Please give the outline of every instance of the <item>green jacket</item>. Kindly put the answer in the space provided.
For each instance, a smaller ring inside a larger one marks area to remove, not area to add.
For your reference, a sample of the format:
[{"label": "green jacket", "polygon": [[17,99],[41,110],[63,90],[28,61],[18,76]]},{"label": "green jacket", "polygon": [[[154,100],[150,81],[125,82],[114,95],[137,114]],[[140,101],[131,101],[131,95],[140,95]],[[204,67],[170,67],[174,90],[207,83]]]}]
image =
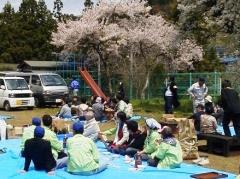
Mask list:
[{"label": "green jacket", "polygon": [[25,149],[24,148],[25,141],[34,137],[34,131],[36,127],[35,125],[32,125],[28,127],[24,129],[24,130],[20,146],[21,150]]},{"label": "green jacket", "polygon": [[181,147],[178,141],[177,141],[176,145],[171,145],[167,143],[163,142],[160,143],[157,148],[157,151],[151,154],[151,157],[153,158],[157,157],[156,158],[160,159],[157,167],[160,168],[174,168],[179,167],[183,160],[182,151]]},{"label": "green jacket", "polygon": [[55,161],[58,157],[58,152],[61,152],[63,149],[63,145],[58,139],[55,133],[49,129],[50,128],[44,126],[45,131],[45,135],[44,135],[43,139],[50,141],[52,150],[52,153],[55,159]]},{"label": "green jacket", "polygon": [[93,141],[89,138],[82,136],[84,135],[77,134],[67,140],[67,148],[68,158],[67,171],[70,172],[85,172],[94,170],[98,168],[99,168],[99,154],[97,150],[97,148]]},{"label": "green jacket", "polygon": [[151,131],[149,135],[146,138],[144,144],[144,150],[143,148],[144,153],[149,154],[151,154],[157,150],[156,142],[161,139],[161,135],[156,131]]}]

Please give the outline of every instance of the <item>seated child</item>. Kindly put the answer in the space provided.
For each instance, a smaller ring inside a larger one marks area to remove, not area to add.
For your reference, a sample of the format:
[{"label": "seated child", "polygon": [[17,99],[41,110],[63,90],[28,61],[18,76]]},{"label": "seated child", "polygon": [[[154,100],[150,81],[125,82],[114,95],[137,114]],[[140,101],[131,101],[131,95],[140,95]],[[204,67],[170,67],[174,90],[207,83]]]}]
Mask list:
[{"label": "seated child", "polygon": [[123,147],[126,147],[127,142],[129,138],[129,132],[128,132],[126,123],[127,119],[126,114],[123,112],[121,111],[117,113],[116,126],[115,128],[111,129],[108,130],[102,133],[100,133],[100,139],[101,137],[103,141],[104,135],[111,135],[115,133],[115,136],[114,141],[107,144],[107,147],[109,151],[114,153],[118,153],[120,152],[119,149]]},{"label": "seated child", "polygon": [[71,109],[68,104],[66,99],[62,99],[62,106],[60,110],[60,112],[59,112],[57,117],[60,118],[64,119],[67,118],[71,118],[72,117],[71,113]]},{"label": "seated child", "polygon": [[172,131],[170,127],[164,126],[161,132],[162,136],[162,140],[158,142],[160,142],[161,143],[156,143],[157,150],[153,153],[151,155],[152,158],[155,159],[155,163],[150,163],[150,166],[152,166],[160,168],[175,168],[179,167],[183,160],[182,154],[182,150],[179,141],[173,136]]},{"label": "seated child", "polygon": [[196,112],[190,117],[189,118],[189,119],[193,119],[194,123],[195,130],[199,133],[200,131],[200,123],[201,115],[205,114],[204,113],[204,106],[202,104],[198,104],[196,107]]},{"label": "seated child", "polygon": [[212,116],[212,115],[214,111],[214,110],[213,106],[205,106],[205,114],[201,115],[200,128],[200,132],[203,133],[217,133],[217,123],[216,118]]},{"label": "seated child", "polygon": [[85,116],[86,121],[84,125],[84,131],[83,136],[90,138],[94,141],[96,141],[98,138],[98,134],[100,131],[100,129],[98,123],[95,119],[94,117],[94,113],[92,111],[88,111],[84,116]]},{"label": "seated child", "polygon": [[132,157],[139,151],[143,150],[144,143],[146,136],[145,134],[141,132],[138,128],[138,123],[136,121],[130,120],[125,123],[127,123],[127,127],[129,134],[129,139],[124,152],[121,154],[126,155]]}]

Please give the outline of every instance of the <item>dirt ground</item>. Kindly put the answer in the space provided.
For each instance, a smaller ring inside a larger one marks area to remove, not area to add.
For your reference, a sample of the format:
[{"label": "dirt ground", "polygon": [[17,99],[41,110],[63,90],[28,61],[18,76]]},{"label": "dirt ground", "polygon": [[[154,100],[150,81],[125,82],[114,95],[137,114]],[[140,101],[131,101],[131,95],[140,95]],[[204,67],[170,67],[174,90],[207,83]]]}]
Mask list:
[{"label": "dirt ground", "polygon": [[[210,163],[211,164],[204,166],[206,167],[224,171],[237,174],[239,173],[240,157],[240,151],[234,151],[232,152],[231,152],[230,156],[226,157],[218,155],[199,152],[200,155],[208,156]],[[40,117],[44,115],[45,114],[55,115],[57,113],[58,109],[59,108],[50,107],[48,108],[38,108],[31,110],[16,110],[8,112],[7,112],[0,110],[0,114],[7,114],[15,117],[13,118],[15,119],[7,120],[7,123],[12,125],[21,127],[21,126],[32,123],[31,122],[31,118],[34,117]],[[109,122],[105,124],[100,124],[101,131],[102,130],[104,130],[115,125],[111,122]],[[191,163],[191,161],[187,161],[185,162]],[[202,142],[199,143],[202,144]]]}]

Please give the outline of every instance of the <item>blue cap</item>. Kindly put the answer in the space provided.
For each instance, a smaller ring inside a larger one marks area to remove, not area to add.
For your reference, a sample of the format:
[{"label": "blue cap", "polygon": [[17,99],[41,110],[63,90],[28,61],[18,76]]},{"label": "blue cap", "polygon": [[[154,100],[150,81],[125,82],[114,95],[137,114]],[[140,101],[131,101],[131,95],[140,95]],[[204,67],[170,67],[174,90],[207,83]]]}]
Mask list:
[{"label": "blue cap", "polygon": [[82,134],[84,130],[84,126],[82,122],[75,122],[72,127],[73,130],[78,133]]},{"label": "blue cap", "polygon": [[34,131],[34,137],[40,138],[44,138],[43,137],[45,133],[45,132],[44,128],[43,128],[39,126],[37,126]]},{"label": "blue cap", "polygon": [[32,125],[39,126],[41,125],[41,119],[37,117],[33,117],[32,120]]}]

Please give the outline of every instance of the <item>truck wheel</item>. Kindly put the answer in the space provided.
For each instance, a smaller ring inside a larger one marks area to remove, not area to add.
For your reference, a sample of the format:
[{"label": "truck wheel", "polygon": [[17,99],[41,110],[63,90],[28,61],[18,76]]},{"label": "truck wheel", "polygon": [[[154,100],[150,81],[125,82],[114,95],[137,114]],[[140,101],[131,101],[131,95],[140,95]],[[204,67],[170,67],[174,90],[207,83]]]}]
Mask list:
[{"label": "truck wheel", "polygon": [[34,107],[28,107],[29,110],[33,110]]},{"label": "truck wheel", "polygon": [[5,111],[10,111],[11,109],[10,103],[7,101],[4,103],[4,107]]}]

